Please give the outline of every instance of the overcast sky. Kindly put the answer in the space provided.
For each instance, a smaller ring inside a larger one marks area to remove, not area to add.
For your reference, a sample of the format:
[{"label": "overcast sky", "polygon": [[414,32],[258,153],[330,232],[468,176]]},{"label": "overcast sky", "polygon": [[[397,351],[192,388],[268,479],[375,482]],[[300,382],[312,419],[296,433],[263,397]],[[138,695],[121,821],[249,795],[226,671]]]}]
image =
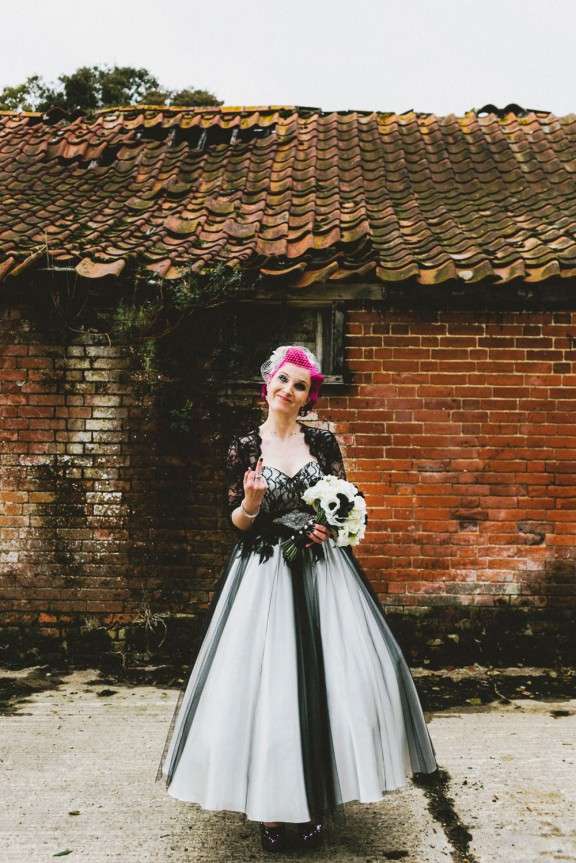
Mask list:
[{"label": "overcast sky", "polygon": [[82,65],[111,64],[147,67],[169,89],[191,85],[209,89],[229,105],[279,104],[316,106],[325,109],[370,109],[401,112],[411,109],[439,114],[460,113],[492,102],[501,108],[509,102],[562,114],[575,112],[576,0],[353,0],[347,3],[336,0],[201,0],[99,0],[95,4],[76,0],[3,0],[0,37],[0,88],[20,82],[35,72],[50,82]]}]

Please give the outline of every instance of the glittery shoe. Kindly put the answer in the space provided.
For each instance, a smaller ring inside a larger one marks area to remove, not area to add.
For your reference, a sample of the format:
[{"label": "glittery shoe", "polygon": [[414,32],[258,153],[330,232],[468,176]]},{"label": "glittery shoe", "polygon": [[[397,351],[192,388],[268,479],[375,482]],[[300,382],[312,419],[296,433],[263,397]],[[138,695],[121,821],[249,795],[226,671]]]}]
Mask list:
[{"label": "glittery shoe", "polygon": [[301,850],[321,848],[324,844],[325,832],[322,823],[307,822],[298,826],[297,830],[298,842],[298,846]]},{"label": "glittery shoe", "polygon": [[266,851],[277,852],[288,850],[287,832],[285,823],[275,827],[267,826],[261,822],[260,827],[261,841],[262,849]]}]

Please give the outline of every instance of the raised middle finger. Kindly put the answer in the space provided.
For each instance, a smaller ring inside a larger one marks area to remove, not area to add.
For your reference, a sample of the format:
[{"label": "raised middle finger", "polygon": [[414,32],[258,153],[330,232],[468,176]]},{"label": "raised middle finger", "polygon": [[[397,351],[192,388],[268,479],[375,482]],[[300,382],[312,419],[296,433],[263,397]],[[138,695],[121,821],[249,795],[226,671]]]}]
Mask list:
[{"label": "raised middle finger", "polygon": [[255,480],[261,478],[262,478],[261,467],[260,461],[259,459],[254,468],[255,469],[248,469],[248,475],[251,480]]}]

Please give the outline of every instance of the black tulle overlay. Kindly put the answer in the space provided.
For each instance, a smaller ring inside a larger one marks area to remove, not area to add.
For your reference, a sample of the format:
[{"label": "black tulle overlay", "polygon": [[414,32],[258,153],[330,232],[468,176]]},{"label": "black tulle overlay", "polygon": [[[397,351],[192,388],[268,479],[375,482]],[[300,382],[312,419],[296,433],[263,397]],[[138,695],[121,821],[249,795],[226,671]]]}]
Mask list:
[{"label": "black tulle overlay", "polygon": [[314,579],[308,577],[302,560],[299,556],[291,566],[294,603],[294,619],[296,635],[298,663],[298,692],[303,764],[308,806],[312,821],[325,821],[336,814],[336,805],[341,797],[331,735],[318,602]]},{"label": "black tulle overlay", "polygon": [[[342,804],[350,800],[372,802],[401,787],[411,774],[433,772],[438,766],[411,672],[385,619],[384,609],[351,549],[337,547],[333,540],[311,546],[289,566],[279,548],[287,530],[273,521],[277,514],[303,508],[301,493],[328,472],[346,478],[337,439],[330,433],[304,427],[311,458],[293,478],[267,465],[262,469],[268,485],[261,512],[250,531],[237,531],[237,540],[216,586],[190,676],[179,694],[157,773],[173,796],[212,809],[231,809],[256,820],[340,822],[345,817]],[[248,465],[254,467],[262,449],[258,431],[233,440],[228,451],[228,505],[232,511],[241,499],[238,483]]]},{"label": "black tulle overlay", "polygon": [[[183,698],[186,692],[186,687],[181,688],[171,722],[156,776],[156,781],[162,780],[163,775],[168,787],[178,763],[200,698],[209,673],[214,655],[219,643],[222,632],[225,626],[248,561],[247,557],[235,568],[231,587],[226,599],[226,603],[219,618],[207,652],[195,666],[197,677],[193,694],[184,713],[180,716]],[[214,613],[219,601],[222,589],[231,572],[231,561],[238,555],[235,547],[225,568],[224,573],[215,589],[211,603],[206,615],[204,626],[204,636],[214,620]],[[177,733],[174,732],[178,717],[181,719]],[[168,752],[172,743],[172,751],[168,759]]]}]

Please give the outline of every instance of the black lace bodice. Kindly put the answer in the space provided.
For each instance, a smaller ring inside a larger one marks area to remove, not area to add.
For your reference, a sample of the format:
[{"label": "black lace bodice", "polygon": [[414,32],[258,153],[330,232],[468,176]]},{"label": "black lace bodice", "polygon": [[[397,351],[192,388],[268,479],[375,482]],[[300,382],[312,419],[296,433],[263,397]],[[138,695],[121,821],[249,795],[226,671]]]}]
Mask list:
[{"label": "black lace bodice", "polygon": [[[291,477],[276,468],[264,465],[262,472],[267,482],[268,488],[261,504],[261,516],[272,515],[288,512],[303,507],[301,496],[305,489],[316,482],[323,475],[332,474],[346,480],[346,475],[341,452],[337,439],[332,432],[300,424],[311,458]],[[244,496],[243,481],[245,471],[249,468],[253,470],[261,454],[262,440],[258,429],[254,429],[246,434],[234,437],[229,445],[226,462],[227,486],[227,503],[229,512],[233,511],[240,503]]]}]

